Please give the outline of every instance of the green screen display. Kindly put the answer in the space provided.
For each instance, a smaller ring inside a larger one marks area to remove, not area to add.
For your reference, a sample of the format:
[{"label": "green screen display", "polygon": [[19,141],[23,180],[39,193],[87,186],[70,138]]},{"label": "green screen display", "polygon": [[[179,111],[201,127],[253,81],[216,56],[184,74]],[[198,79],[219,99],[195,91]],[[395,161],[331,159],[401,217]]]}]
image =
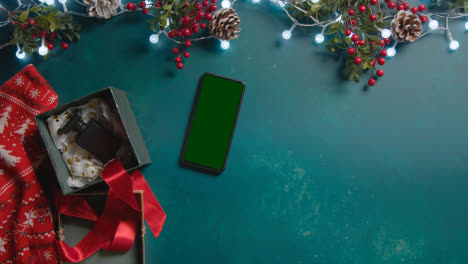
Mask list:
[{"label": "green screen display", "polygon": [[211,75],[205,75],[198,93],[198,99],[193,113],[191,127],[187,139],[183,161],[218,170],[224,169],[225,161],[228,153],[233,132],[244,89],[243,83]]}]

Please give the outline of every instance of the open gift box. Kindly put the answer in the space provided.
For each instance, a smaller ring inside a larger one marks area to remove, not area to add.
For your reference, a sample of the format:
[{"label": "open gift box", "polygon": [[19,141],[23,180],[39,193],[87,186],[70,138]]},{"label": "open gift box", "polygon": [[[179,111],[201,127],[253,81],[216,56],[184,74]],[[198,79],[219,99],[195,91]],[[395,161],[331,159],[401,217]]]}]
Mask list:
[{"label": "open gift box", "polygon": [[56,146],[52,137],[51,133],[57,133],[57,131],[50,131],[47,121],[50,117],[62,114],[68,109],[85,105],[92,99],[97,98],[105,101],[112,108],[117,120],[122,128],[121,145],[125,147],[125,151],[119,151],[124,154],[120,157],[115,157],[120,160],[125,169],[129,172],[136,169],[149,165],[151,160],[128,100],[126,94],[121,90],[111,87],[109,87],[102,90],[76,100],[35,116],[36,123],[43,140],[60,185],[63,195],[68,195],[82,190],[102,182],[102,179],[91,182],[81,187],[73,187],[68,184],[67,179],[72,176],[60,150]]},{"label": "open gift box", "polygon": [[[144,241],[145,227],[144,222],[143,191],[134,191],[135,196],[137,201],[140,205],[141,211],[141,221],[139,224],[139,229],[132,247],[129,252],[124,252],[106,251],[101,249],[94,254],[79,263],[87,264],[96,263],[107,264],[105,263],[120,264],[145,264],[145,251]],[[94,222],[81,218],[58,214],[58,232],[59,238],[71,246],[76,245],[83,237],[87,233],[93,228]],[[74,195],[80,195],[98,212],[102,212],[106,202],[107,193],[85,193],[81,194],[71,194]]]}]

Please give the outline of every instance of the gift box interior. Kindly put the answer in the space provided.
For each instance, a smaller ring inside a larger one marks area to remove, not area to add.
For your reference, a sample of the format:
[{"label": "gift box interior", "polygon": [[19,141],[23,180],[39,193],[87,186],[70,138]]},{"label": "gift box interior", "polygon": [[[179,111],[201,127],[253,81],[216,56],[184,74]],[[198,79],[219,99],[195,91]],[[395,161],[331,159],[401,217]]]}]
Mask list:
[{"label": "gift box interior", "polygon": [[[142,216],[139,231],[136,236],[135,241],[129,252],[119,252],[100,250],[83,261],[79,262],[85,264],[97,263],[104,264],[145,264],[144,243],[144,230],[143,206],[142,209]],[[94,222],[84,219],[59,214],[59,231],[58,233],[69,246],[73,247],[92,229]],[[103,193],[88,193],[86,194],[73,194],[83,196],[93,208],[98,212],[102,212],[105,205],[107,194]],[[143,198],[143,191],[135,191],[135,195],[139,203],[142,204]]]},{"label": "gift box interior", "polygon": [[[102,90],[51,110],[38,115],[35,118],[40,133],[42,137],[58,179],[60,187],[64,195],[71,194],[92,186],[93,191],[100,190],[105,187],[105,184],[96,184],[102,182],[101,178],[97,177],[92,181],[83,186],[74,186],[70,184],[69,179],[76,179],[77,175],[72,175],[72,171],[67,167],[67,161],[62,156],[63,149],[59,150],[56,145],[53,136],[57,137],[58,131],[51,131],[48,120],[64,114],[67,110],[77,108],[89,104],[91,100],[98,99],[108,105],[112,112],[115,116],[115,120],[120,129],[116,136],[119,139],[118,150],[116,157],[127,171],[130,171],[150,164],[151,160],[132,111],[125,92],[115,88],[109,87]],[[109,148],[113,146],[103,144],[102,146],[98,146],[98,148]],[[76,160],[75,159],[68,159],[69,165]],[[96,140],[96,145],[100,144],[99,140]],[[57,134],[52,136],[52,132]],[[95,172],[99,175],[99,171]]]}]

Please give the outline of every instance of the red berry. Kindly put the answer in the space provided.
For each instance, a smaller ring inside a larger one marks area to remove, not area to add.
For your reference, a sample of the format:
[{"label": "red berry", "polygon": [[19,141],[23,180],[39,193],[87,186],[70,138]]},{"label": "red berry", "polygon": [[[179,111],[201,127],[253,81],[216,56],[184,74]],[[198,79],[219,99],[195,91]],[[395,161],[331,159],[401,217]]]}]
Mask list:
[{"label": "red berry", "polygon": [[136,4],[131,2],[128,2],[126,6],[128,10],[136,10]]},{"label": "red berry", "polygon": [[205,0],[202,2],[203,6],[208,6],[209,5],[209,1]]},{"label": "red berry", "polygon": [[385,49],[380,51],[380,54],[382,57],[386,57],[387,56],[387,52]]},{"label": "red berry", "polygon": [[364,39],[360,39],[362,40],[359,40],[359,44],[360,46],[364,46],[366,43]]},{"label": "red berry", "polygon": [[406,10],[410,8],[410,7],[409,3],[404,3],[404,7],[406,7],[404,9]]},{"label": "red berry", "polygon": [[354,10],[353,9],[349,9],[348,12],[349,15],[352,16],[355,14]]},{"label": "red berry", "polygon": [[33,26],[35,23],[34,19],[31,19],[28,21],[29,25]]},{"label": "red berry", "polygon": [[65,50],[68,49],[69,46],[68,43],[64,42],[61,43],[61,48]]},{"label": "red berry", "polygon": [[186,58],[188,58],[190,55],[190,53],[188,52],[184,52],[183,56]]},{"label": "red berry", "polygon": [[54,45],[52,43],[48,43],[47,46],[48,49],[50,50],[54,49]]},{"label": "red berry", "polygon": [[188,23],[189,21],[190,23],[190,17],[188,16],[184,16],[183,20]]},{"label": "red berry", "polygon": [[355,42],[359,40],[359,38],[355,33],[351,38],[352,41]]},{"label": "red berry", "polygon": [[184,66],[183,63],[177,63],[177,69],[183,69]]},{"label": "red berry", "polygon": [[44,38],[47,36],[47,32],[44,30],[43,29],[40,33],[40,36]]},{"label": "red berry", "polygon": [[351,19],[351,24],[354,25],[356,24],[356,20],[355,19]]},{"label": "red berry", "polygon": [[207,23],[201,23],[200,26],[202,29],[205,29],[207,25],[205,24]]},{"label": "red berry", "polygon": [[373,41],[371,41],[370,43],[371,45],[375,45],[377,44]]},{"label": "red berry", "polygon": [[388,0],[384,0],[385,3],[388,3],[390,1]]},{"label": "red berry", "polygon": [[415,14],[418,12],[418,8],[414,7],[412,9],[411,7],[411,11],[414,15]]},{"label": "red berry", "polygon": [[377,20],[377,16],[374,14],[372,14],[369,16],[369,20],[373,22]]},{"label": "red berry", "polygon": [[391,39],[389,38],[385,38],[384,40],[385,44],[390,44],[391,43]]},{"label": "red berry", "polygon": [[178,29],[175,33],[175,34],[177,37],[181,37],[182,36],[182,32],[179,30]]},{"label": "red berry", "polygon": [[57,36],[56,32],[52,32],[49,34],[50,38],[54,39],[58,37]]},{"label": "red berry", "polygon": [[405,9],[405,6],[402,4],[398,4],[397,9],[398,10],[400,11]]},{"label": "red berry", "polygon": [[384,75],[384,71],[383,70],[379,70],[376,72],[377,76],[382,77]]},{"label": "red berry", "polygon": [[421,12],[424,12],[426,8],[424,4],[423,6],[422,4],[418,6],[418,10]]},{"label": "red berry", "polygon": [[395,2],[391,1],[389,1],[387,5],[388,8],[391,9],[395,8],[396,5]]},{"label": "red berry", "polygon": [[218,1],[216,0],[211,0],[212,3],[216,3]]},{"label": "red berry", "polygon": [[346,31],[345,29],[345,35],[347,36],[351,35],[352,31],[351,33],[351,30],[347,29]]},{"label": "red berry", "polygon": [[203,11],[198,11],[197,15],[199,18],[203,18],[205,14],[204,13]]},{"label": "red berry", "polygon": [[199,26],[199,24],[197,23],[193,23],[193,25],[191,26],[198,28]]},{"label": "red berry", "polygon": [[32,33],[31,36],[31,38],[35,39],[36,37],[37,39],[37,35],[34,33]]},{"label": "red berry", "polygon": [[161,2],[158,1],[155,5],[155,7],[159,8],[160,6],[161,8]]},{"label": "red berry", "polygon": [[198,12],[199,11],[202,9],[202,5],[200,3],[196,3],[198,4],[195,4],[195,8]]},{"label": "red berry", "polygon": [[188,37],[192,34],[191,33],[190,29],[186,28],[182,30],[182,32],[184,36]]},{"label": "red berry", "polygon": [[420,19],[422,23],[426,23],[427,21],[427,17],[423,15],[419,17],[421,18]]},{"label": "red berry", "polygon": [[198,27],[194,27],[193,29],[192,27],[192,32],[194,33],[198,33],[199,32],[199,28]]},{"label": "red berry", "polygon": [[190,7],[189,6],[189,2],[186,2],[184,6],[186,8]]},{"label": "red berry", "polygon": [[215,11],[217,8],[216,4],[212,4],[211,3],[210,8],[211,11]]},{"label": "red berry", "polygon": [[206,15],[205,13],[205,19],[207,20],[211,20],[212,18],[212,14],[211,13],[207,13]]},{"label": "red berry", "polygon": [[370,4],[372,5],[376,5],[378,2],[378,0],[370,0]]},{"label": "red berry", "polygon": [[378,64],[380,65],[384,65],[385,63],[385,59],[383,58],[379,58],[377,61]]},{"label": "red berry", "polygon": [[178,54],[179,53],[179,49],[177,48],[173,48],[172,50],[173,54]]},{"label": "red berry", "polygon": [[357,64],[361,64],[362,63],[362,59],[360,57],[356,57],[354,60],[354,63]]},{"label": "red berry", "polygon": [[188,41],[184,41],[186,42],[184,43],[186,47],[190,47],[192,44],[190,40],[186,40]]},{"label": "red berry", "polygon": [[366,11],[366,6],[362,5],[359,6],[359,10],[362,14],[363,13]]},{"label": "red berry", "polygon": [[176,57],[174,61],[177,63],[180,63],[181,62],[181,58],[180,57]]},{"label": "red berry", "polygon": [[141,13],[142,11],[142,14],[146,15],[147,13],[148,15],[149,11],[147,8],[142,8]]},{"label": "red berry", "polygon": [[369,78],[368,85],[370,86],[374,86],[376,82],[375,79],[371,78],[370,80]]},{"label": "red berry", "polygon": [[373,61],[370,61],[371,66],[374,67],[375,65],[375,60],[371,60]]},{"label": "red berry", "polygon": [[348,49],[348,53],[349,55],[353,55],[355,53],[355,49],[351,47],[349,48]]},{"label": "red berry", "polygon": [[383,47],[385,46],[385,41],[381,39],[379,41],[379,45]]},{"label": "red berry", "polygon": [[146,7],[146,3],[144,1],[140,1],[138,5],[140,8],[145,8]]},{"label": "red berry", "polygon": [[175,33],[174,31],[170,31],[168,34],[169,39],[170,38],[174,38],[176,34]]}]

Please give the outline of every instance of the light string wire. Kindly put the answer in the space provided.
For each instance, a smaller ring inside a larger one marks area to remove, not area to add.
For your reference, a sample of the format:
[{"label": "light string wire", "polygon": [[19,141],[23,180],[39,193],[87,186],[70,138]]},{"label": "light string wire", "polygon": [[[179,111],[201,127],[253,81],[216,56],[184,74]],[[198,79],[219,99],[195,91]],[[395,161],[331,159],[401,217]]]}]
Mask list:
[{"label": "light string wire", "polygon": [[[322,27],[321,34],[325,32],[326,28],[332,25],[340,20],[341,16],[336,13],[336,17],[321,21],[300,7],[289,2],[284,2],[280,0],[267,0],[280,8],[287,16],[291,21],[293,23],[289,29],[290,34],[297,27]],[[440,30],[444,30],[450,41],[453,41],[452,34],[449,27],[449,20],[463,19],[463,18],[468,17],[468,14],[453,12],[457,9],[454,9],[449,12],[435,13],[424,14],[429,18],[429,22],[433,16],[445,21],[445,26],[439,26],[435,28],[431,28],[418,37],[421,38],[434,31]],[[24,9],[27,10],[33,5],[45,4],[45,2],[41,2],[34,0],[30,0],[26,3],[23,3],[24,0],[16,0],[18,5],[12,12]],[[295,10],[302,13],[313,22],[311,23],[299,22],[288,9],[287,7],[291,7]],[[97,18],[92,16],[87,13],[83,13],[70,10],[67,9],[66,2],[60,3],[63,7],[63,12],[75,16],[79,16],[89,18]],[[117,16],[129,12],[134,12],[126,9],[121,3],[118,8],[120,10],[112,16]],[[159,35],[162,33],[170,40],[176,43],[180,44],[181,42],[168,37],[168,33],[165,29],[157,33]],[[199,41],[214,38],[210,35],[192,39],[190,41]],[[73,0],[73,2],[86,9],[89,7],[83,1],[77,0]],[[11,24],[9,17],[5,20],[0,22],[0,28]],[[0,45],[0,50],[11,45],[8,42]],[[231,7],[235,4],[237,0],[229,1]],[[393,16],[387,16],[381,19],[386,20],[393,18]],[[147,0],[146,3],[150,5],[152,1]],[[4,8],[3,7],[0,3],[0,8]],[[222,0],[226,2],[230,0]]]}]

